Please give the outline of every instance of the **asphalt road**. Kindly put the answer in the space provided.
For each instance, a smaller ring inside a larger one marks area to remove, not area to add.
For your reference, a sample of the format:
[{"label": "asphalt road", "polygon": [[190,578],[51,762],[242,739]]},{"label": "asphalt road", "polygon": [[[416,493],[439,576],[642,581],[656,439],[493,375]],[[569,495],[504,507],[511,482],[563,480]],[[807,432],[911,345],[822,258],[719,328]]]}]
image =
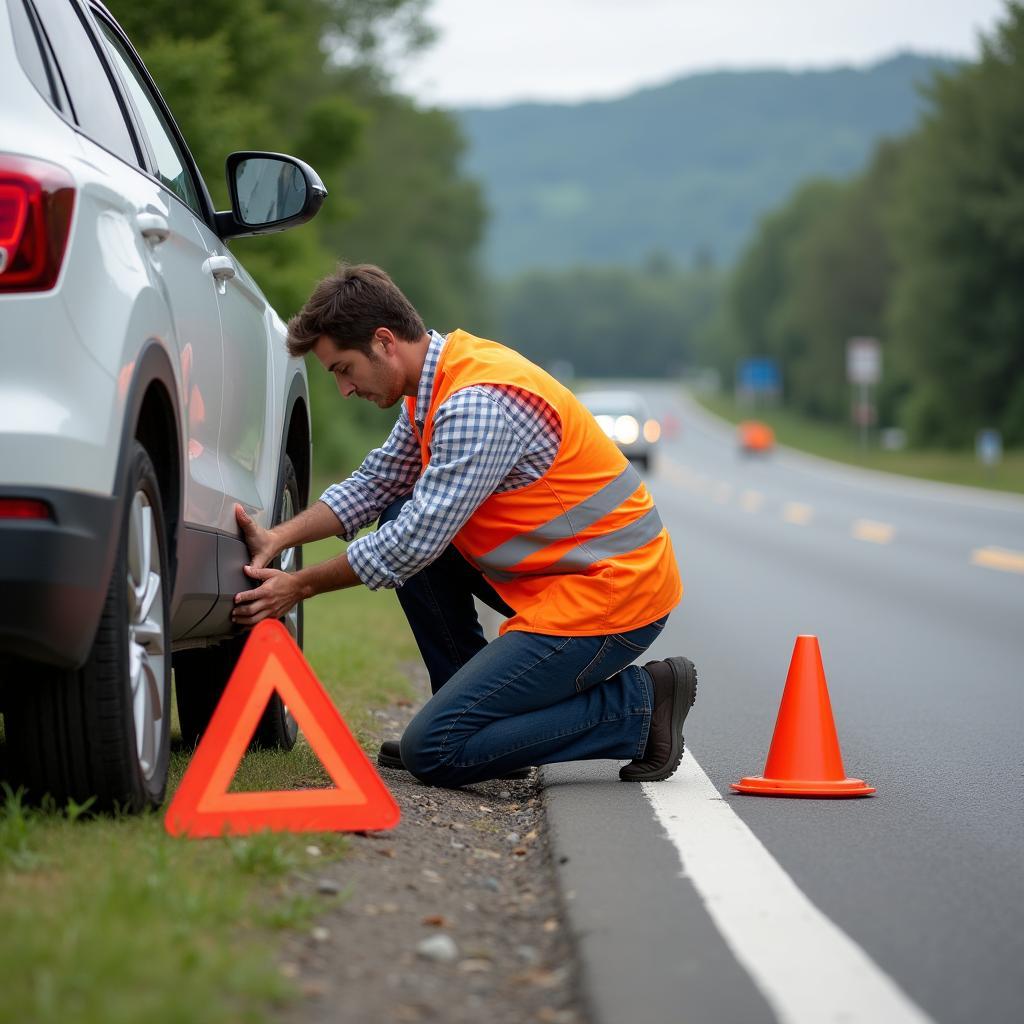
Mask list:
[{"label": "asphalt road", "polygon": [[[669,387],[646,387],[655,415],[674,414],[683,424],[679,435],[665,440],[649,483],[674,542],[687,592],[652,654],[686,653],[698,666],[701,690],[686,731],[688,749],[721,798],[720,809],[734,812],[806,899],[907,998],[906,1020],[916,1012],[949,1024],[1024,1020],[1024,499],[871,474],[781,451],[761,459],[738,455],[731,430],[700,412]],[[826,984],[813,958],[757,971],[743,956],[742,932],[723,927],[718,902],[700,882],[697,857],[680,856],[641,788],[615,782],[614,765],[595,763],[545,768],[550,816],[570,920],[582,956],[584,988],[595,1024],[695,1021],[815,1020],[820,1010],[795,1011],[771,986],[810,992]],[[795,638],[808,633],[818,636],[847,774],[877,786],[875,797],[845,801],[770,799],[733,795],[728,784],[762,771]],[[877,1011],[833,995],[832,1019],[882,1019]],[[671,814],[674,827],[697,838],[687,813]],[[757,887],[743,900],[755,919],[761,911]],[[681,794],[697,785],[678,778],[663,792]],[[791,939],[785,924],[776,937],[781,951]],[[728,838],[720,840],[723,865],[731,855]],[[771,912],[765,907],[760,925],[771,928]]]}]

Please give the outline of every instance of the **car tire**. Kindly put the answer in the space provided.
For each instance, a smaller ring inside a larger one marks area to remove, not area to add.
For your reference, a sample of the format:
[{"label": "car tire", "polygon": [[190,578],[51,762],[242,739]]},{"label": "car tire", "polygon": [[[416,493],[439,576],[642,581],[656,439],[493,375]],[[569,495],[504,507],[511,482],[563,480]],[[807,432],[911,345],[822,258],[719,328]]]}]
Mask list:
[{"label": "car tire", "polygon": [[18,687],[4,715],[13,777],[34,803],[49,797],[61,808],[71,799],[80,804],[94,797],[91,810],[139,812],[163,802],[169,758],[171,657],[169,597],[172,585],[166,528],[157,475],[146,449],[134,439],[129,449],[122,490],[125,502],[112,575],[94,642],[84,667],[72,672],[34,668],[31,684]]},{"label": "car tire", "polygon": [[[207,727],[248,638],[248,633],[209,647],[180,651],[174,658],[175,693],[183,745],[194,749]],[[297,723],[276,692],[271,698],[258,723],[250,743],[251,747],[291,750],[296,741],[298,732]],[[291,458],[285,454],[274,520],[275,524],[293,516],[298,512],[301,501],[297,477]],[[303,640],[303,610],[301,602],[282,620],[301,649]],[[300,546],[284,552],[272,567],[295,571],[303,566]]]}]

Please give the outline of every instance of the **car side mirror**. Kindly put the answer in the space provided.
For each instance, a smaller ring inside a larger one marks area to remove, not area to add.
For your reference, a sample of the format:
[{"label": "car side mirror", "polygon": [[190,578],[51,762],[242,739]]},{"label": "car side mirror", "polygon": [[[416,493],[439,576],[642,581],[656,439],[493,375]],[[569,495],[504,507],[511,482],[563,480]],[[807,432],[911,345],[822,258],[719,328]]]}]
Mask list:
[{"label": "car side mirror", "polygon": [[325,186],[314,170],[302,161],[284,154],[250,151],[231,153],[226,162],[226,174],[233,209],[215,214],[217,235],[223,239],[265,234],[282,231],[310,220],[319,210],[328,194]]}]

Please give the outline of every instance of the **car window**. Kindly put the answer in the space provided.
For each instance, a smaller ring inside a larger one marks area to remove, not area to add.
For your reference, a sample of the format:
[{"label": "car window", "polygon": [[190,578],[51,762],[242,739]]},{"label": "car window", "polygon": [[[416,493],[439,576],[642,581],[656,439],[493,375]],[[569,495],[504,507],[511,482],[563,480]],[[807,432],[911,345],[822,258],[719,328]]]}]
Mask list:
[{"label": "car window", "polygon": [[78,125],[92,139],[129,163],[139,165],[139,157],[125,114],[93,39],[70,0],[36,0],[36,8],[56,58],[71,100]]},{"label": "car window", "polygon": [[9,6],[15,47],[20,63],[38,91],[51,103],[59,107],[55,86],[44,58],[38,33],[23,0],[11,0]]},{"label": "car window", "polygon": [[203,217],[203,209],[199,199],[199,191],[188,168],[188,164],[156,99],[151,94],[149,84],[134,58],[127,50],[115,32],[102,18],[98,18],[98,23],[108,43],[111,56],[118,68],[135,105],[154,154],[159,180],[198,215]]}]

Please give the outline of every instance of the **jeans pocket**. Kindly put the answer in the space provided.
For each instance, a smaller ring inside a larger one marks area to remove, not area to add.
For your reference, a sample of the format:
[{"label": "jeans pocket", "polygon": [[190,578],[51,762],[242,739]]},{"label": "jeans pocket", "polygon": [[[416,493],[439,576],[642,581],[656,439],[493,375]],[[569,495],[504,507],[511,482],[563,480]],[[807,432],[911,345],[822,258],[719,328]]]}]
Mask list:
[{"label": "jeans pocket", "polygon": [[627,649],[637,654],[643,653],[650,644],[645,644],[641,645],[634,642],[626,635],[620,634],[616,634],[610,637]]},{"label": "jeans pocket", "polygon": [[590,686],[607,678],[608,673],[601,674],[601,667],[613,650],[612,644],[613,636],[605,636],[592,659],[581,671],[576,678],[575,683],[577,692],[580,692]]}]

